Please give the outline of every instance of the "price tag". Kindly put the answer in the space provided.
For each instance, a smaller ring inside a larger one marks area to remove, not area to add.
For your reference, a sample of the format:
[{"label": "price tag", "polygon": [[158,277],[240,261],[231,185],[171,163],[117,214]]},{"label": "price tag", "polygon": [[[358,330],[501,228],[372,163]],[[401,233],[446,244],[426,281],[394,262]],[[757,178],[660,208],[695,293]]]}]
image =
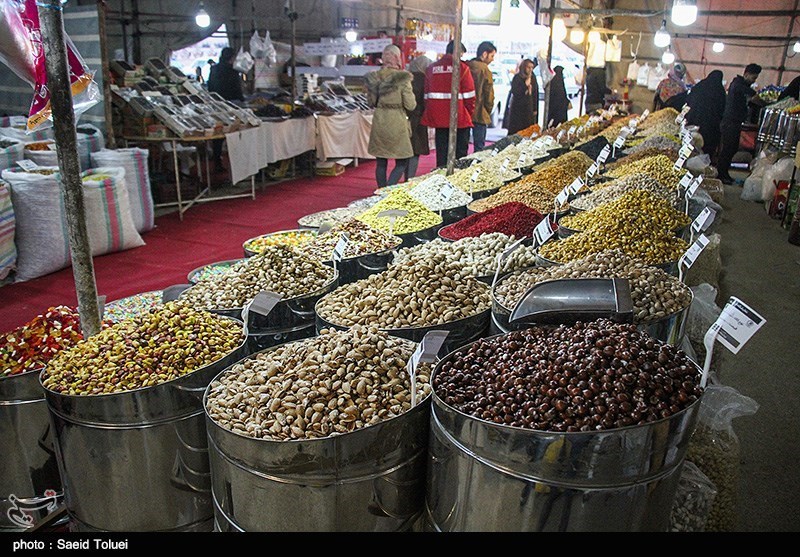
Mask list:
[{"label": "price tag", "polygon": [[588,180],[588,178],[590,178],[594,177],[599,169],[599,166],[597,162],[594,162],[587,170],[586,175]]},{"label": "price tag", "polygon": [[636,118],[632,118],[629,123],[629,127],[633,130],[635,130],[638,126],[639,120]]},{"label": "price tag", "polygon": [[685,157],[689,157],[692,153],[693,151],[693,147],[691,143],[685,143],[681,148],[679,152],[679,156]]},{"label": "price tag", "polygon": [[738,353],[754,334],[766,323],[766,319],[736,297],[731,297],[716,321],[709,330],[717,332],[717,340],[734,354]]},{"label": "price tag", "polygon": [[642,122],[643,121],[647,118],[650,113],[649,109],[646,109],[643,113],[641,117]]},{"label": "price tag", "polygon": [[554,232],[547,217],[545,217],[535,228],[533,232],[534,246],[540,246],[544,244],[549,238],[553,236]]},{"label": "price tag", "polygon": [[434,330],[428,332],[419,344],[406,365],[410,377],[411,387],[411,407],[416,406],[416,372],[417,368],[420,363],[432,363],[436,361],[438,357],[438,353],[446,338],[449,332],[442,330]]},{"label": "price tag", "polygon": [[476,167],[472,174],[470,179],[473,183],[478,181],[479,176],[481,171],[481,167]]},{"label": "price tag", "polygon": [[390,235],[394,235],[394,225],[397,218],[402,218],[408,215],[408,210],[390,209],[392,210],[386,210],[378,213],[377,217],[382,218],[388,218],[390,225]]},{"label": "price tag", "polygon": [[493,156],[496,156],[499,152],[497,148],[495,148],[491,151],[491,155]]},{"label": "price tag", "polygon": [[679,188],[682,189],[686,190],[689,186],[693,179],[693,176],[688,172],[686,172],[682,178],[679,183]]},{"label": "price tag", "polygon": [[586,184],[582,178],[578,177],[569,185],[567,189],[569,193],[574,194],[578,193]]},{"label": "price tag", "polygon": [[522,151],[520,155],[517,163],[517,167],[520,168],[524,166],[527,162],[527,153],[526,151]]},{"label": "price tag", "polygon": [[628,127],[624,127],[620,130],[619,135],[619,137],[621,137],[625,139],[630,135],[631,131]]},{"label": "price tag", "polygon": [[37,164],[32,161],[23,159],[23,160],[16,161],[16,164],[24,170],[28,172],[35,170],[39,168]]},{"label": "price tag", "polygon": [[675,121],[677,124],[681,124],[684,122],[686,114],[687,114],[690,109],[689,105],[684,105],[681,111],[678,116],[677,116]]},{"label": "price tag", "polygon": [[702,233],[697,239],[687,250],[678,262],[679,270],[679,280],[683,281],[683,276],[684,268],[688,271],[708,244],[710,240]]},{"label": "price tag", "polygon": [[473,159],[471,165],[470,163],[470,167],[475,166],[477,163],[478,165],[478,159]]},{"label": "price tag", "polygon": [[449,202],[452,197],[455,193],[456,189],[451,182],[447,181],[442,187],[439,193],[440,193],[441,200],[445,203]]},{"label": "price tag", "polygon": [[282,296],[277,293],[269,291],[262,291],[250,302],[248,310],[251,312],[264,316],[269,315],[276,305],[282,300]]},{"label": "price tag", "polygon": [[179,284],[168,287],[162,291],[162,303],[167,303],[178,299],[181,293],[192,286],[189,284]]},{"label": "price tag", "polygon": [[566,186],[555,198],[555,203],[556,209],[566,204],[568,200],[570,191],[570,186]]},{"label": "price tag", "polygon": [[492,283],[492,288],[494,287],[497,280],[504,264],[514,251],[515,251],[524,243],[524,237],[515,242],[501,253],[497,258],[497,265],[495,274]]},{"label": "price tag", "polygon": [[508,158],[504,158],[504,159],[501,165],[500,172],[501,175],[505,173],[508,167],[509,163],[510,162]]},{"label": "price tag", "polygon": [[340,262],[344,257],[349,241],[348,236],[343,232],[334,248],[332,258],[333,262]]},{"label": "price tag", "polygon": [[318,229],[317,234],[318,235],[322,235],[326,233],[332,229],[334,225],[334,223],[330,221],[325,221],[323,222],[322,222]]},{"label": "price tag", "polygon": [[614,149],[619,149],[623,147],[625,142],[625,138],[619,135],[613,144]]},{"label": "price tag", "polygon": [[611,147],[607,145],[605,146],[604,146],[597,158],[597,162],[600,164],[604,164],[611,152]]},{"label": "price tag", "polygon": [[570,136],[574,135],[577,130],[577,126],[573,126],[569,129],[568,134],[568,136]]},{"label": "price tag", "polygon": [[697,190],[703,181],[703,176],[699,176],[694,178],[688,187],[685,194],[687,199],[691,198]]},{"label": "price tag", "polygon": [[103,295],[99,296],[98,295],[97,301],[98,299],[98,304],[99,320],[102,321],[104,316],[104,312],[106,303],[107,296]]},{"label": "price tag", "polygon": [[716,211],[706,206],[703,210],[693,222],[690,229],[695,233],[704,232],[713,224],[716,216]]},{"label": "price tag", "polygon": [[681,155],[676,161],[674,164],[674,169],[678,170],[682,169],[686,161],[686,157]]}]

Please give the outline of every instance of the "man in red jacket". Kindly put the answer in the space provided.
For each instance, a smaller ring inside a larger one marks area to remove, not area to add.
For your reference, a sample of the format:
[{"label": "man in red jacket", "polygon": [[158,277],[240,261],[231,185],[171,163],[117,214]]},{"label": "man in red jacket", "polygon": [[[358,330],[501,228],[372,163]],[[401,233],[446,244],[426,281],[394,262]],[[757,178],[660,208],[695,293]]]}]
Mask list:
[{"label": "man in red jacket", "polygon": [[[437,62],[429,66],[426,72],[425,87],[425,108],[421,121],[422,125],[435,128],[435,136],[437,167],[446,167],[449,138],[449,125],[454,43],[452,40],[446,48],[446,54]],[[460,63],[460,82],[458,100],[458,117],[456,147],[456,159],[468,155],[470,132],[473,125],[471,115],[474,111],[476,102],[474,82],[468,65],[460,60],[460,56],[467,50],[462,43],[458,56]]]}]

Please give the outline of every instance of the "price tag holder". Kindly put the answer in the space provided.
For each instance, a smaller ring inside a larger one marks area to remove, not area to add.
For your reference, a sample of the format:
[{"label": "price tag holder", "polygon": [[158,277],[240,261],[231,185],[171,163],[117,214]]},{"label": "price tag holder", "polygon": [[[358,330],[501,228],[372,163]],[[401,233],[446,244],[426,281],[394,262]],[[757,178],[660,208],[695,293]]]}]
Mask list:
[{"label": "price tag holder", "polygon": [[281,301],[282,297],[280,294],[269,291],[262,291],[253,298],[242,310],[242,318],[244,325],[244,334],[249,336],[249,316],[251,312],[265,317],[269,315],[276,305]]},{"label": "price tag holder", "polygon": [[615,149],[619,149],[623,147],[625,142],[625,138],[621,136],[618,136],[616,140],[614,141],[613,146]]},{"label": "price tag holder", "polygon": [[535,228],[533,232],[534,248],[542,245],[554,235],[554,231],[549,220],[546,216]]},{"label": "price tag holder", "polygon": [[709,239],[702,233],[680,258],[678,262],[679,278],[682,281],[684,277],[684,269],[688,271],[708,244],[709,244]]},{"label": "price tag holder", "polygon": [[684,190],[688,189],[688,188],[691,183],[693,179],[693,177],[690,172],[685,172],[678,185],[680,189]]},{"label": "price tag holder", "polygon": [[679,156],[686,157],[688,158],[692,153],[694,149],[691,143],[685,143],[681,148],[679,151]]},{"label": "price tag holder", "polygon": [[738,298],[732,296],[713,325],[709,329],[704,338],[704,343],[706,350],[706,357],[700,386],[705,388],[713,354],[714,341],[718,341],[732,353],[737,354],[741,349],[755,334],[766,323],[766,319]]},{"label": "price tag holder", "polygon": [[22,159],[24,160],[15,161],[17,165],[27,172],[34,171],[40,167],[34,162],[29,160]]},{"label": "price tag holder", "polygon": [[332,258],[335,268],[337,263],[341,262],[344,257],[349,241],[349,237],[344,233],[342,233],[333,250]]},{"label": "price tag holder", "polygon": [[567,186],[556,196],[555,201],[555,206],[556,210],[566,204],[568,200],[570,192],[570,186]]},{"label": "price tag holder", "polygon": [[577,126],[573,126],[569,129],[568,133],[568,137],[573,136],[577,130],[578,129]]},{"label": "price tag holder", "polygon": [[586,175],[587,179],[594,177],[599,169],[599,166],[597,162],[594,162],[587,170]]},{"label": "price tag holder", "polygon": [[491,151],[491,155],[493,156],[496,156],[499,152],[497,148],[495,148]]},{"label": "price tag holder", "polygon": [[472,173],[470,179],[472,183],[478,182],[477,181],[479,177],[481,171],[481,167],[476,167],[474,171]]},{"label": "price tag holder", "polygon": [[674,164],[674,169],[679,170],[683,169],[683,167],[686,161],[687,160],[685,156],[680,155],[679,157]]},{"label": "price tag holder", "polygon": [[685,195],[687,199],[691,198],[697,190],[703,181],[703,176],[698,176],[692,180],[688,187],[687,187]]},{"label": "price tag holder", "polygon": [[402,218],[408,215],[408,210],[392,209],[378,213],[377,217],[382,218],[388,218],[390,223],[390,235],[393,235],[394,231],[394,225],[397,218]]},{"label": "price tag holder", "polygon": [[705,232],[713,223],[716,217],[716,211],[706,206],[691,225],[691,230],[695,233]]},{"label": "price tag holder", "polygon": [[505,173],[508,167],[509,163],[510,162],[508,158],[504,158],[504,159],[501,165],[500,172],[501,175]]},{"label": "price tag holder", "polygon": [[585,186],[585,182],[582,178],[578,177],[569,185],[567,189],[570,194],[576,194]]},{"label": "price tag holder", "polygon": [[517,168],[520,168],[526,165],[527,161],[527,152],[523,150],[521,153],[517,162]]},{"label": "price tag holder", "polygon": [[428,332],[419,344],[409,360],[406,367],[410,377],[411,387],[411,407],[416,406],[416,372],[417,368],[420,363],[432,363],[437,360],[439,351],[449,333],[448,331],[440,330],[434,330]]},{"label": "price tag holder", "polygon": [[611,148],[609,145],[605,145],[607,146],[604,146],[597,158],[596,162],[600,164],[604,164],[611,152]]},{"label": "price tag holder", "polygon": [[179,284],[168,287],[162,291],[162,303],[167,303],[178,299],[181,293],[191,287],[191,284]]},{"label": "price tag holder", "polygon": [[495,274],[492,282],[491,286],[493,289],[495,285],[503,266],[512,253],[518,249],[524,242],[524,237],[515,242],[500,254],[498,255],[497,260],[497,265]]}]

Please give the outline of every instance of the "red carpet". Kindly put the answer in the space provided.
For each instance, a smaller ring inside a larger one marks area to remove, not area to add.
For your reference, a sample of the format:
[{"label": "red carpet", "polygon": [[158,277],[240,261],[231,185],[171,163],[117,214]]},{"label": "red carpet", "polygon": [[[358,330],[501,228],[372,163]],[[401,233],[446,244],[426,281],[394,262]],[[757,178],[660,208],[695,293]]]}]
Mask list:
[{"label": "red carpet", "polygon": [[[257,188],[256,199],[236,199],[195,205],[185,213],[182,222],[176,212],[156,219],[156,228],[143,235],[146,246],[94,258],[98,294],[107,296],[108,301],[185,282],[188,273],[197,267],[212,262],[243,257],[242,242],[261,234],[297,227],[297,220],[302,216],[319,211],[344,206],[354,200],[372,195],[376,187],[374,175],[375,162],[362,162],[358,168],[350,167],[341,176],[305,178]],[[8,331],[25,323],[51,306],[63,304],[75,307],[77,300],[72,271],[71,267],[37,279],[0,287],[0,332]],[[434,154],[420,159],[418,174],[426,173],[436,165]]]}]

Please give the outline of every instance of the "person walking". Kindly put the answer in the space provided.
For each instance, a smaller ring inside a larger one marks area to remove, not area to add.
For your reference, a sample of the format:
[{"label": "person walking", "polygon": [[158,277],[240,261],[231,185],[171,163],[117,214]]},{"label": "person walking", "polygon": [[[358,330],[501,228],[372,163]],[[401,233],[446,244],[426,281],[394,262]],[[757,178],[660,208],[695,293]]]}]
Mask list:
[{"label": "person walking", "polygon": [[538,83],[533,71],[537,63],[530,59],[525,59],[520,65],[520,70],[511,81],[511,99],[508,120],[505,124],[509,136],[538,122],[538,106],[539,98]]},{"label": "person walking", "polygon": [[421,121],[425,106],[425,76],[427,68],[431,64],[431,60],[425,55],[420,55],[408,64],[407,69],[412,75],[412,88],[415,97],[416,107],[408,113],[411,129],[411,140],[413,156],[409,159],[405,176],[406,181],[412,179],[416,174],[418,168],[419,156],[430,154],[428,131],[428,127],[422,124]]},{"label": "person walking", "polygon": [[742,124],[747,117],[748,107],[748,102],[757,99],[756,92],[751,86],[755,83],[762,69],[760,65],[753,63],[746,65],[743,75],[737,75],[731,82],[728,89],[723,117],[720,126],[721,144],[717,167],[720,180],[727,184],[732,184],[733,180],[729,174],[730,167],[733,157],[737,152],[739,148]]},{"label": "person walking", "polygon": [[[233,48],[225,47],[221,52],[218,63],[211,66],[209,77],[207,84],[209,92],[216,92],[227,101],[244,101],[242,82],[240,75],[233,67],[233,63],[236,53]],[[215,172],[222,172],[226,170],[222,162],[223,139],[212,140],[212,149]]]},{"label": "person walking", "polygon": [[421,123],[426,126],[435,128],[435,139],[437,167],[446,167],[449,144],[449,132],[451,85],[454,60],[459,60],[460,68],[457,119],[456,158],[462,158],[468,154],[470,131],[473,125],[471,116],[475,108],[475,91],[474,82],[468,65],[459,59],[466,49],[461,43],[459,52],[454,54],[454,42],[452,41],[446,46],[446,54],[438,61],[427,67],[425,85],[425,107]]},{"label": "person walking", "polygon": [[[383,51],[382,59],[383,65],[382,69],[366,74],[365,81],[369,105],[375,108],[367,151],[377,159],[376,170],[376,179],[378,187],[397,184],[406,170],[408,161],[413,155],[411,140],[411,131],[407,114],[417,106],[412,88],[412,73],[403,70],[402,53],[396,45],[389,45]],[[396,159],[395,166],[387,179],[388,162],[389,158]]]},{"label": "person walking", "polygon": [[703,138],[703,152],[715,159],[720,140],[720,126],[725,108],[726,96],[724,87],[722,83],[723,73],[719,70],[713,70],[702,80],[692,87],[685,102],[691,107],[686,117],[687,124],[698,126],[700,134]]},{"label": "person walking", "polygon": [[479,43],[475,58],[468,63],[475,87],[475,109],[472,115],[473,125],[472,131],[473,139],[473,151],[484,150],[487,128],[491,123],[491,114],[494,107],[494,86],[492,73],[489,67],[495,57],[497,50],[494,44],[488,41]]},{"label": "person walking", "polygon": [[550,82],[549,89],[549,110],[546,127],[556,126],[568,120],[568,111],[571,105],[566,90],[563,73],[564,68],[559,65],[553,68],[554,74]]},{"label": "person walking", "polygon": [[688,90],[684,80],[686,73],[686,69],[684,65],[680,63],[676,63],[665,78],[658,85],[654,96],[653,105],[653,111],[670,107],[680,112],[686,102]]}]

